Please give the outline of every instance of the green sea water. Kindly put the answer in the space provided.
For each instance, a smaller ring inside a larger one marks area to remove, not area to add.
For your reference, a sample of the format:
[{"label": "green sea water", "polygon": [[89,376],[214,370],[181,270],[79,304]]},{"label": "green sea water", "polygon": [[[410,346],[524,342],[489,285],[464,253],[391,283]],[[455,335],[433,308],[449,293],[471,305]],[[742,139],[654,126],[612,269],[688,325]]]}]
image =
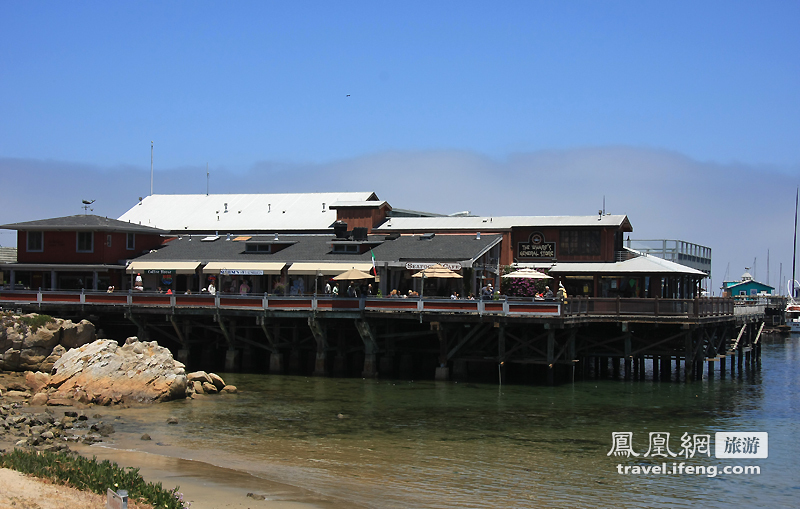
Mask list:
[{"label": "green sea water", "polygon": [[[213,396],[125,411],[114,438],[116,446],[198,460],[251,473],[257,477],[303,487],[327,497],[374,508],[693,507],[796,507],[800,489],[800,445],[800,339],[783,337],[764,344],[761,370],[689,383],[595,380],[560,386],[504,386],[448,382],[344,379],[262,375],[222,374],[226,382],[237,386],[241,394]],[[610,456],[613,432],[632,432],[634,452],[647,452],[650,432],[670,432],[669,450],[680,453],[681,436],[725,432],[769,432],[769,458],[740,460],[707,457],[654,459]],[[669,465],[683,461],[688,466],[759,465],[759,475],[619,475],[616,465]],[[152,442],[137,440],[145,432],[154,437]],[[165,424],[169,416],[177,417],[179,425]]]}]

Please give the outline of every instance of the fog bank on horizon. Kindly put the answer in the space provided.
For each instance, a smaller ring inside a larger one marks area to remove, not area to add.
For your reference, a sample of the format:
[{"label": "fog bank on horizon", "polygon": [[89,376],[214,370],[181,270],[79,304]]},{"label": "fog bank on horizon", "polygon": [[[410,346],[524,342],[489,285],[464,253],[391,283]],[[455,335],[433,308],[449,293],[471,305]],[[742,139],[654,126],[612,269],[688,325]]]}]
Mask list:
[{"label": "fog bank on horizon", "polygon": [[[605,205],[606,213],[627,214],[633,226],[632,239],[680,239],[713,248],[713,289],[718,289],[729,265],[728,279],[737,279],[747,266],[760,281],[779,286],[779,263],[783,263],[784,281],[791,272],[795,193],[797,168],[782,169],[696,161],[676,153],[660,150],[624,147],[609,147],[518,153],[499,161],[468,151],[386,152],[322,164],[299,164],[259,161],[243,172],[211,167],[208,182],[211,194],[346,191],[372,191],[395,207],[449,214],[467,210],[476,215],[594,215]],[[81,199],[96,199],[91,213],[117,218],[150,192],[150,167],[102,167],[69,162],[0,158],[0,171],[7,185],[0,225],[83,213]],[[206,167],[183,167],[154,170],[155,194],[203,194],[207,189]],[[0,246],[16,246],[15,231],[0,230]],[[767,282],[767,250],[770,258],[769,278]]]}]

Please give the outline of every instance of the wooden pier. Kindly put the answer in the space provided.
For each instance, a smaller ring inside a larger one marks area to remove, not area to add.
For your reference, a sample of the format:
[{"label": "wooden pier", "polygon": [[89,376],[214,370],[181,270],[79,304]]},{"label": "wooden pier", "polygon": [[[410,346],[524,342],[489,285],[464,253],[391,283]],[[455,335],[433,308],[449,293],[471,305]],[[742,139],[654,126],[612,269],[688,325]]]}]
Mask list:
[{"label": "wooden pier", "polygon": [[436,299],[369,298],[355,299],[308,296],[172,295],[137,292],[122,293],[37,291],[1,291],[0,306],[6,310],[44,313],[74,320],[87,318],[115,340],[134,335],[166,345],[191,369],[391,378],[425,378],[556,384],[583,378],[615,378],[630,380],[690,381],[709,377],[739,374],[759,368],[761,336],[764,328],[764,310],[740,307],[730,298],[663,299],[613,298],[570,298],[566,302],[503,299],[487,301]]}]

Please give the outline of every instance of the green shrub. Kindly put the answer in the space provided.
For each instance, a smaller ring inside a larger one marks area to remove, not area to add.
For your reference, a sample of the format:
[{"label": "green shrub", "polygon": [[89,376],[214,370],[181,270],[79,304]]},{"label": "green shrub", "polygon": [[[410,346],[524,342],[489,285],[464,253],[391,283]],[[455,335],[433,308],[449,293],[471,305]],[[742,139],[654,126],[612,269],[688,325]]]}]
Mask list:
[{"label": "green shrub", "polygon": [[35,314],[31,316],[21,316],[20,319],[21,322],[26,325],[30,328],[31,333],[35,333],[39,328],[55,320],[49,315],[39,314]]},{"label": "green shrub", "polygon": [[113,490],[126,489],[130,498],[150,504],[157,508],[182,509],[186,508],[177,487],[171,491],[164,489],[160,483],[147,483],[139,474],[139,469],[131,467],[123,468],[107,460],[99,462],[94,457],[90,460],[81,456],[62,452],[56,453],[16,449],[10,452],[0,455],[0,467],[10,468],[28,474],[79,489],[105,495],[108,488]]}]

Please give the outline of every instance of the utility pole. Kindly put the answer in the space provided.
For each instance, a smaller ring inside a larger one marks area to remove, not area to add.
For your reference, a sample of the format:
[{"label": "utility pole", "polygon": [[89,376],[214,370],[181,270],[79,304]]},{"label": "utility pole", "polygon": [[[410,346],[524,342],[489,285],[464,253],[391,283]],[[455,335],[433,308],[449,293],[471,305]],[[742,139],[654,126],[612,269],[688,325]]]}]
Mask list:
[{"label": "utility pole", "polygon": [[151,139],[151,180],[150,185],[151,183],[150,190],[150,194],[152,197],[153,193],[153,142]]}]

